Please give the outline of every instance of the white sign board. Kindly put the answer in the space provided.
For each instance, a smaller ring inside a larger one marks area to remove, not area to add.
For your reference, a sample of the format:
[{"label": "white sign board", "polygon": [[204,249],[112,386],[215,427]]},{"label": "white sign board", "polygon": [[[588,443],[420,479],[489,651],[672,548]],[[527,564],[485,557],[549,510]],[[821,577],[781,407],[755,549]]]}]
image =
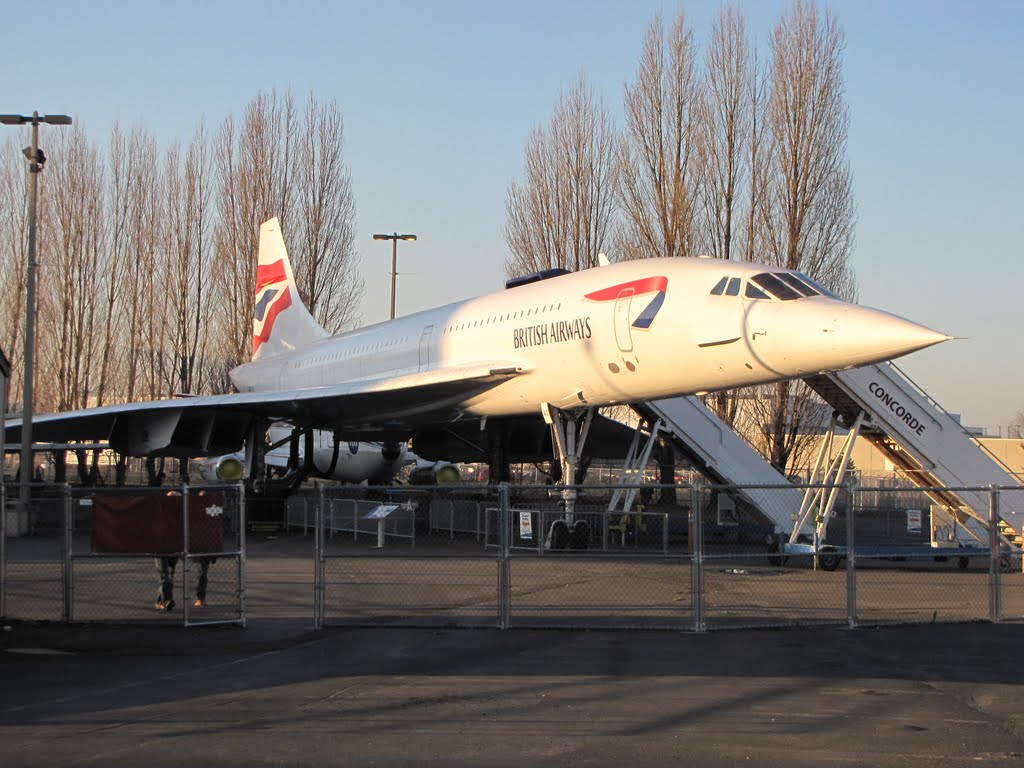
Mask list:
[{"label": "white sign board", "polygon": [[922,521],[922,512],[918,509],[906,509],[907,523],[907,531],[911,533],[918,533],[921,531]]},{"label": "white sign board", "polygon": [[533,536],[532,531],[532,516],[531,512],[519,512],[519,534],[521,539],[528,540],[532,540]]},{"label": "white sign board", "polygon": [[398,505],[394,504],[390,505],[386,505],[382,504],[377,507],[365,515],[363,519],[382,519],[387,517],[392,512],[398,508]]}]

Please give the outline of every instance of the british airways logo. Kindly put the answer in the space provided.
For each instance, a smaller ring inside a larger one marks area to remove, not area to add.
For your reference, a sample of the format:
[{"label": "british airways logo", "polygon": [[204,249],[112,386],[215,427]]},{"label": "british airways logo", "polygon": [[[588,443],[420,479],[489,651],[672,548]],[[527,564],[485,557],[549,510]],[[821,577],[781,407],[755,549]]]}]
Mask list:
[{"label": "british airways logo", "polygon": [[269,339],[272,332],[274,321],[279,313],[291,305],[291,294],[288,288],[287,277],[283,259],[272,263],[258,265],[256,281],[256,299],[254,307],[254,321],[252,354],[255,355],[260,346]]},{"label": "british airways logo", "polygon": [[[667,277],[655,276],[619,284],[587,294],[584,298],[599,302],[609,302],[652,293],[655,294],[631,324],[633,328],[646,329],[650,327],[664,302],[668,281]],[[589,315],[566,320],[531,325],[513,329],[513,341],[515,349],[578,340],[586,340],[592,337],[591,317]]]},{"label": "british airways logo", "polygon": [[632,323],[632,327],[645,329],[651,326],[664,301],[667,289],[668,279],[664,276],[653,276],[615,285],[587,294],[585,298],[595,301],[613,301],[654,292],[656,294]]}]

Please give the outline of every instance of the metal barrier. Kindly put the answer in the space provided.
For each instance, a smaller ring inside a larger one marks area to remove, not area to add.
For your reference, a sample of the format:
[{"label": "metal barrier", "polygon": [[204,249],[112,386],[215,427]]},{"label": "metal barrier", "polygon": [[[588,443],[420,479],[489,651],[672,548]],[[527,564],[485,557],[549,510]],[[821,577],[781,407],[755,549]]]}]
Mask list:
[{"label": "metal barrier", "polygon": [[[317,623],[476,625],[507,627],[660,627],[700,631],[727,628],[991,620],[1024,619],[1019,592],[1024,591],[1024,577],[1006,589],[1007,560],[1019,565],[1019,548],[956,545],[956,557],[929,541],[931,509],[918,507],[927,496],[900,489],[839,487],[819,489],[836,495],[831,528],[817,542],[800,536],[791,548],[779,549],[779,540],[790,532],[774,530],[748,501],[785,504],[793,497],[791,485],[773,488],[710,485],[641,488],[638,496],[649,495],[641,511],[610,512],[601,504],[617,487],[581,486],[572,511],[572,522],[585,521],[585,541],[568,541],[560,548],[552,546],[551,525],[567,513],[550,487],[506,487],[504,496],[494,489],[442,488],[403,489],[412,509],[424,510],[415,559],[392,547],[324,550],[320,575],[321,599]],[[798,509],[773,509],[773,519],[796,519]],[[457,520],[454,509],[477,510]]]},{"label": "metal barrier", "polygon": [[74,622],[168,622],[189,625],[225,623],[245,624],[245,528],[244,495],[240,486],[179,486],[175,488],[72,488],[63,484],[33,488],[34,524],[8,540],[3,565],[6,618]]},{"label": "metal barrier", "polygon": [[[1024,488],[985,488],[990,524],[982,537],[963,541],[949,534],[951,512],[928,507],[927,496],[900,489],[837,487],[827,535],[798,535],[790,545],[789,531],[775,530],[751,503],[776,504],[770,519],[795,519],[792,486],[751,490],[729,485],[639,486],[642,509],[608,511],[607,503],[618,486],[586,486],[564,499],[549,486],[391,488],[322,486],[293,500],[285,513],[286,527],[253,540],[259,558],[256,605],[277,617],[312,618],[313,624],[523,627],[666,628],[699,631],[748,627],[1024,620],[1024,577],[1017,532],[1006,528],[1006,511],[1024,508]],[[247,563],[244,500],[224,501],[224,538],[208,577],[220,608],[187,606],[181,613],[165,614],[152,610],[159,575],[152,564],[157,554],[180,558],[173,588],[178,596],[196,580],[204,553],[195,548],[98,550],[91,539],[97,518],[88,495],[114,492],[39,486],[31,513],[7,541],[2,564],[5,618],[63,621],[247,621]],[[182,528],[188,527],[198,488],[183,489]],[[217,487],[206,492],[239,494],[235,487]],[[167,495],[167,487],[145,492]]]}]

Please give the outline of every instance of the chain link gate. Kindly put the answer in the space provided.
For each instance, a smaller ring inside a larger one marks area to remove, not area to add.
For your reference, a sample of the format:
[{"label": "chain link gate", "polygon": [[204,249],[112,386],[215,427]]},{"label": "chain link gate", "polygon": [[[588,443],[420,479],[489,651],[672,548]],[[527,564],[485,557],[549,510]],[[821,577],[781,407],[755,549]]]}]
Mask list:
[{"label": "chain link gate", "polygon": [[[245,624],[245,512],[243,486],[111,487],[85,488],[62,485],[34,486],[32,504],[20,528],[5,543],[3,568],[4,618],[33,621],[211,624],[222,623]],[[166,601],[158,608],[166,587]]]}]

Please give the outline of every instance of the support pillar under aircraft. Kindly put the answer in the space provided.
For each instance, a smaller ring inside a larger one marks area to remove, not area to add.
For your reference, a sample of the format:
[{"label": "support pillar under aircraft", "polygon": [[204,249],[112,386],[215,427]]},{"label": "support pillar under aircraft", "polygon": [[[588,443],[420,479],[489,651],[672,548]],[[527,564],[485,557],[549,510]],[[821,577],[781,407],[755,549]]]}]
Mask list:
[{"label": "support pillar under aircraft", "polygon": [[245,442],[245,453],[244,457],[245,475],[251,479],[253,493],[259,494],[263,492],[266,483],[265,472],[265,463],[267,420],[259,417],[252,419],[248,427]]}]

